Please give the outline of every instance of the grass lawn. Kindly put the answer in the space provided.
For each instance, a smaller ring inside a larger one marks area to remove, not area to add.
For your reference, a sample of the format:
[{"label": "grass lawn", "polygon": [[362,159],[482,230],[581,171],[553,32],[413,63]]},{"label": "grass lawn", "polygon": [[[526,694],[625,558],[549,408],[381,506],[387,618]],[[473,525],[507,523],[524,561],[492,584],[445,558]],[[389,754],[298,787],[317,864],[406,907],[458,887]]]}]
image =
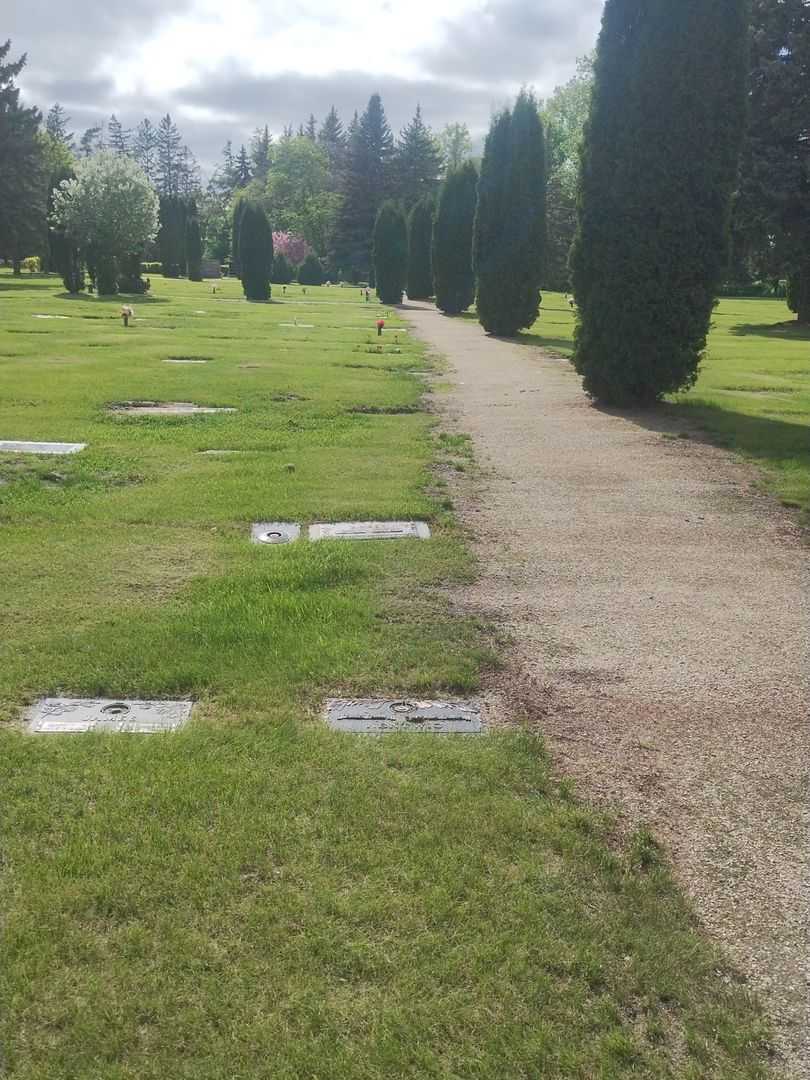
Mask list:
[{"label": "grass lawn", "polygon": [[[695,390],[671,399],[672,407],[706,430],[715,440],[751,458],[764,468],[768,485],[786,505],[795,506],[810,515],[810,329],[799,327],[783,300],[725,299],[716,308],[706,357]],[[561,294],[545,293],[540,320],[522,339],[535,341],[567,356],[572,352],[574,316]]]},{"label": "grass lawn", "polygon": [[[0,275],[0,439],[88,442],[88,450],[69,458],[0,455],[0,1071],[9,1080],[355,1080],[573,1077],[750,1078],[767,1073],[767,1039],[756,1006],[700,932],[648,837],[624,839],[551,777],[540,743],[517,732],[448,740],[417,735],[371,739],[330,733],[316,718],[325,695],[473,693],[489,653],[485,628],[452,617],[443,595],[475,571],[429,470],[438,457],[463,469],[469,452],[463,439],[441,437],[420,407],[422,352],[404,333],[385,335],[382,353],[369,329],[379,310],[353,290],[289,288],[285,304],[246,305],[232,281],[219,287],[153,278],[154,298],[135,301],[136,323],[125,331],[115,301],[65,298],[56,278],[13,279]],[[170,736],[29,736],[18,727],[20,708],[41,695],[192,697],[199,703],[188,727]],[[266,548],[249,544],[250,522],[414,517],[431,521],[431,541],[300,544]],[[106,406],[135,398],[229,406],[238,412],[194,417],[122,417]],[[164,364],[177,357],[207,359],[206,364]]]}]

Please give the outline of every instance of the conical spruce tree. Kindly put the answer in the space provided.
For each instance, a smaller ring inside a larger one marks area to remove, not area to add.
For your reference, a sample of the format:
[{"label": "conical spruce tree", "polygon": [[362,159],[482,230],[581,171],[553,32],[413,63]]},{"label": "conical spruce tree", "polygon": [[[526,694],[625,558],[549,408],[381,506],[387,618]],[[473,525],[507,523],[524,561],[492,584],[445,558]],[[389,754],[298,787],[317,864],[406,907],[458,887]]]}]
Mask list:
[{"label": "conical spruce tree", "polygon": [[373,263],[377,294],[383,304],[400,304],[406,284],[408,265],[407,227],[403,212],[397,204],[389,200],[381,206],[375,222],[373,236]]},{"label": "conical spruce tree", "polygon": [[434,206],[432,197],[420,199],[413,207],[408,218],[408,249],[407,292],[410,299],[428,299],[432,294],[433,287],[432,276],[432,241]]},{"label": "conical spruce tree", "polygon": [[241,270],[241,279],[245,296],[250,301],[266,301],[271,295],[270,282],[273,264],[273,243],[272,232],[263,209],[253,202],[246,201],[240,216],[239,243],[239,254]]},{"label": "conical spruce tree", "polygon": [[649,405],[669,393],[694,385],[725,263],[731,194],[735,183],[745,114],[749,0],[607,0],[597,52],[594,89],[583,149],[577,236],[572,255],[573,282],[579,312],[574,362],[588,392],[594,399],[616,406]]},{"label": "conical spruce tree", "polygon": [[473,229],[476,211],[478,176],[475,165],[469,161],[448,174],[441,191],[433,231],[433,255],[432,259],[436,305],[447,314],[454,315],[463,312],[472,304],[475,297],[475,278],[472,262]]},{"label": "conical spruce tree", "polygon": [[239,248],[242,216],[247,205],[248,200],[244,193],[240,193],[234,199],[231,216],[231,247],[230,270],[231,275],[241,278],[241,266]]},{"label": "conical spruce tree", "polygon": [[511,336],[534,323],[538,315],[546,229],[545,210],[546,177],[544,136],[537,103],[532,94],[522,90],[512,111],[505,110],[495,118],[486,142],[479,184],[479,197],[474,234],[474,263],[478,280],[477,303],[479,320],[487,331],[503,336]]}]

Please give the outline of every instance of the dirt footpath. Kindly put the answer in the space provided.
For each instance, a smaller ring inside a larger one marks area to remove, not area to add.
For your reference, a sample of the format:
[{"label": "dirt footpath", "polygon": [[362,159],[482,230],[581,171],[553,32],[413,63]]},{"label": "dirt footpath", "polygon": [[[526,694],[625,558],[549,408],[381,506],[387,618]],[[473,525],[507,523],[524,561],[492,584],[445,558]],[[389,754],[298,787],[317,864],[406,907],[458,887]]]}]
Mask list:
[{"label": "dirt footpath", "polygon": [[481,580],[466,592],[463,605],[496,620],[517,642],[505,680],[507,696],[543,732],[560,769],[578,779],[582,795],[620,808],[626,819],[647,821],[665,844],[705,926],[726,948],[771,1011],[786,1069],[794,1077],[810,1078],[808,911],[810,907],[808,769],[810,702],[810,555],[791,516],[758,488],[755,470],[701,441],[698,433],[654,413],[612,414],[590,405],[570,364],[532,347],[488,338],[475,323],[443,317],[430,305],[411,302],[402,312],[432,349],[450,361],[454,389],[436,400],[450,427],[471,434],[484,475],[460,493],[459,511],[481,561]]}]

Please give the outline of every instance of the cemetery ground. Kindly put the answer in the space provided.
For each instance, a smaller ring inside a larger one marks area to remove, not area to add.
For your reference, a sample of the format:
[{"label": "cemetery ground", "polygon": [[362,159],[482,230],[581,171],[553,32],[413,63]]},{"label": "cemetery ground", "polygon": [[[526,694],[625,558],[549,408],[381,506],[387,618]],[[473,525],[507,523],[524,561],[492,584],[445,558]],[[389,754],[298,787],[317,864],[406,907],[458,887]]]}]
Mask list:
[{"label": "cemetery ground", "polygon": [[[713,442],[741,453],[763,469],[763,479],[785,506],[801,510],[806,523],[810,512],[810,328],[800,326],[784,301],[773,299],[731,298],[721,300],[715,311],[708,349],[695,390],[670,399],[670,412],[705,432]],[[568,357],[573,349],[574,314],[560,294],[548,293],[534,328],[520,337],[526,344],[537,345]]]},{"label": "cemetery ground", "polygon": [[[769,1036],[761,1010],[733,966],[701,930],[652,837],[589,807],[550,768],[541,740],[521,730],[495,729],[483,737],[351,736],[326,730],[319,713],[326,696],[470,696],[498,663],[487,619],[459,616],[451,601],[476,579],[476,567],[440,478],[470,470],[468,443],[423,411],[421,371],[437,364],[409,334],[386,333],[380,348],[371,326],[379,310],[350,289],[288,289],[287,304],[242,304],[235,281],[219,287],[153,278],[153,298],[135,299],[136,323],[124,330],[117,300],[66,299],[56,278],[16,279],[0,273],[0,439],[87,442],[87,450],[64,458],[0,454],[0,728],[0,1033],[0,1072],[11,1080],[198,1080],[553,1077],[760,1077],[769,1072]],[[197,703],[189,725],[172,735],[33,736],[21,730],[20,709],[41,696],[193,698]],[[250,544],[251,521],[429,520],[430,541]],[[190,402],[238,411],[194,416],[127,416],[109,406],[133,401]]]}]

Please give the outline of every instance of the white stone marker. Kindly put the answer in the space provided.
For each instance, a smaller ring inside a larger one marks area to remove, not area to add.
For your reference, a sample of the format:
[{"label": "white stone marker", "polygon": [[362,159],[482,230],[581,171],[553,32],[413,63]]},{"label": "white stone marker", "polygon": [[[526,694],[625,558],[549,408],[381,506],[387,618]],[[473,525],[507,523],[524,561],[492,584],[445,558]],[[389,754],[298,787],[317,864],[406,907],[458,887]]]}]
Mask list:
[{"label": "white stone marker", "polygon": [[39,442],[0,440],[0,452],[41,454],[50,455],[65,455],[74,454],[86,448],[87,444],[83,443]]},{"label": "white stone marker", "polygon": [[410,521],[395,521],[391,522],[347,522],[328,524],[314,524],[309,527],[309,537],[312,542],[327,539],[356,540],[382,540],[412,538],[427,539],[431,537],[430,529],[427,523]]}]

